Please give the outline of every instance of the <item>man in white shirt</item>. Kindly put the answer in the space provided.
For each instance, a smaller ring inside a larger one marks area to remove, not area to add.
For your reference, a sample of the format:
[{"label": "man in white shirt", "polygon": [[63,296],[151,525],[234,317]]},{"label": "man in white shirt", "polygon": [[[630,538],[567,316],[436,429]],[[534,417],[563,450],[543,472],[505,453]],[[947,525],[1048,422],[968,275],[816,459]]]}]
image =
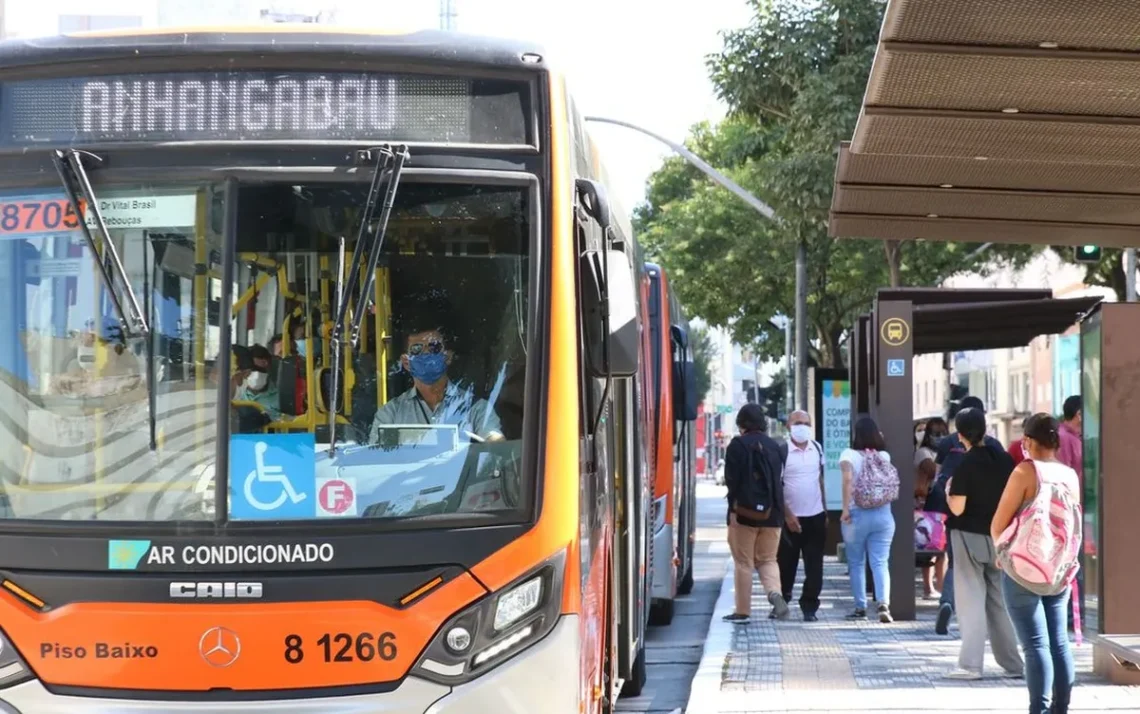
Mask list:
[{"label": "man in white shirt", "polygon": [[790,415],[788,421],[790,437],[781,450],[784,462],[783,480],[786,510],[785,525],[777,555],[780,572],[783,597],[790,605],[801,554],[804,562],[805,578],[799,603],[806,622],[816,622],[822,586],[824,550],[827,528],[826,502],[824,492],[824,470],[825,460],[822,448],[814,439],[811,418],[806,412],[797,410]]}]

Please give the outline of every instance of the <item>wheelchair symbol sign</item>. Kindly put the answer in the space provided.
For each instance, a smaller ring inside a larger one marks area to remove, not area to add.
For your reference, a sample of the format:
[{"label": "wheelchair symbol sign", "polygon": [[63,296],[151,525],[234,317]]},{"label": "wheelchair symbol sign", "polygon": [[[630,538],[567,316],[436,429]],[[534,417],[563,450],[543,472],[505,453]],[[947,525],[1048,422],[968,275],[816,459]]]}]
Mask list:
[{"label": "wheelchair symbol sign", "polygon": [[887,377],[904,377],[906,373],[905,366],[905,360],[901,359],[889,359],[887,362]]},{"label": "wheelchair symbol sign", "polygon": [[315,517],[315,442],[313,434],[260,435],[236,435],[231,437],[230,450],[229,509],[231,518],[238,520],[270,520]]}]

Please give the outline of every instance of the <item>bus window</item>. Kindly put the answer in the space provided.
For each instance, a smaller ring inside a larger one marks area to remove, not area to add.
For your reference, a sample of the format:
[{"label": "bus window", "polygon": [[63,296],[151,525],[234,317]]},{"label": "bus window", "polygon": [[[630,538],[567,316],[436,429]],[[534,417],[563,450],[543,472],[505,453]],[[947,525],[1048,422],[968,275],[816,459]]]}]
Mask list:
[{"label": "bus window", "polygon": [[168,520],[202,518],[193,474],[212,467],[216,442],[216,384],[208,379],[208,364],[217,359],[217,281],[220,238],[198,222],[200,204],[209,197],[206,187],[101,189],[98,199],[111,237],[152,330],[149,340],[122,330],[73,211],[61,190],[11,191],[0,196],[0,203],[21,205],[29,220],[4,227],[0,242],[0,298],[7,308],[0,314],[0,402],[16,428],[0,429],[0,452],[10,456],[1,465],[8,517],[39,519]]},{"label": "bus window", "polygon": [[[392,518],[463,512],[518,512],[526,507],[520,472],[529,248],[532,239],[527,190],[519,187],[404,182],[400,184],[358,342],[344,348],[338,399],[338,451],[328,454],[327,412],[317,418],[317,479],[333,475],[355,481],[357,517]],[[293,363],[305,371],[318,412],[331,404],[332,355],[327,342],[328,324],[316,325],[323,314],[335,315],[335,305],[321,306],[322,300],[335,298],[339,238],[346,237],[346,263],[350,261],[368,185],[244,185],[239,190],[237,254],[244,257],[268,255],[291,266],[291,286],[302,299],[305,325]],[[361,304],[362,280],[346,286],[352,312]],[[320,283],[328,275],[333,289]],[[347,282],[347,264],[339,281]]]}]

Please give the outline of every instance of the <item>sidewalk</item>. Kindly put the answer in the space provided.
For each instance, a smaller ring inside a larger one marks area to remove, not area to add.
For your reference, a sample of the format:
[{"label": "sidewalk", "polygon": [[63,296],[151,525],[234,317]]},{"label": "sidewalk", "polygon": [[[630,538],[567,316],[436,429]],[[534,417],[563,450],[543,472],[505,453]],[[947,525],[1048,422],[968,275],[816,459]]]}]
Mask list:
[{"label": "sidewalk", "polygon": [[[882,624],[875,620],[853,623],[842,619],[851,606],[845,566],[832,557],[827,559],[820,617],[817,623],[803,623],[795,601],[788,621],[767,620],[770,609],[757,580],[754,585],[752,622],[745,626],[727,624],[720,619],[733,610],[733,588],[730,559],[725,558],[725,574],[699,668],[691,692],[686,714],[741,714],[759,712],[922,712],[1026,712],[1029,706],[1024,680],[1005,679],[987,649],[984,680],[969,682],[949,680],[943,676],[955,667],[960,642],[955,624],[947,637],[933,633],[937,603],[919,600],[917,621]],[[1116,687],[1102,683],[1092,676],[1092,646],[1087,642],[1074,650],[1079,675],[1070,711],[1140,712],[1140,687]]]}]

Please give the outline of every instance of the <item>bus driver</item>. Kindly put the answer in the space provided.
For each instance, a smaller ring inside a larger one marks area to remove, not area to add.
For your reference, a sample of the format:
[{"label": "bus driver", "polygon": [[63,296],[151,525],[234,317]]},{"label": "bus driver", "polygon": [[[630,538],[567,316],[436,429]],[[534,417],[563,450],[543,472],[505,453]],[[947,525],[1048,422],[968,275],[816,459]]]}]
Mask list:
[{"label": "bus driver", "polygon": [[463,389],[449,379],[447,371],[454,354],[445,345],[442,328],[422,325],[409,328],[406,340],[406,351],[401,357],[401,366],[413,377],[414,387],[390,400],[376,412],[369,437],[369,443],[381,444],[380,426],[396,424],[450,424],[460,427],[460,435],[475,441],[500,441],[504,439],[499,418],[485,399],[476,399],[471,388]]}]

